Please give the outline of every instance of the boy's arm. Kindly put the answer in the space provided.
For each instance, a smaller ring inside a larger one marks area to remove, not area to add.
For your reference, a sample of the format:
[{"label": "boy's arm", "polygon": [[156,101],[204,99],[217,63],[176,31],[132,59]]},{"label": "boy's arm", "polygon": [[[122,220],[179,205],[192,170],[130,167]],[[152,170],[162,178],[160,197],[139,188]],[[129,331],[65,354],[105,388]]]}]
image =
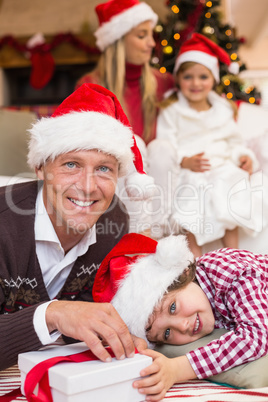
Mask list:
[{"label": "boy's arm", "polygon": [[148,349],[142,352],[142,354],[149,356],[153,358],[153,363],[149,366],[142,370],[140,374],[143,377],[147,377],[133,383],[133,387],[138,388],[139,392],[147,395],[146,401],[161,401],[170,387],[175,383],[197,378],[195,373],[186,356],[182,356],[170,359],[158,352]]}]

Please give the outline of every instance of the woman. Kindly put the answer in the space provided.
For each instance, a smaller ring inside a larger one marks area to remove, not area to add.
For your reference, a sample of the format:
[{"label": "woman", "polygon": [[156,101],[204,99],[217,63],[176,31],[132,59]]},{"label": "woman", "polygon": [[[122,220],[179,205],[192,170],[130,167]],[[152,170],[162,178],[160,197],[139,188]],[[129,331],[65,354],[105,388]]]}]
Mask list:
[{"label": "woman", "polygon": [[157,110],[156,102],[161,100],[165,91],[173,87],[174,83],[172,75],[168,73],[162,74],[157,70],[149,66],[152,50],[155,45],[153,37],[153,29],[157,23],[158,17],[148,4],[134,0],[112,0],[96,6],[96,11],[100,25],[95,33],[97,46],[102,52],[96,69],[92,72],[85,75],[78,81],[77,87],[86,82],[99,84],[113,91],[123,106],[132,126],[134,133],[143,139],[147,145],[155,137],[155,126]]},{"label": "woman", "polygon": [[[156,103],[162,99],[165,92],[174,87],[174,80],[172,75],[168,73],[162,74],[148,64],[155,44],[153,37],[153,29],[157,23],[158,17],[147,3],[134,0],[112,0],[96,6],[96,11],[100,25],[95,33],[97,46],[102,52],[96,69],[82,77],[77,83],[77,87],[85,83],[94,83],[102,85],[112,91],[120,101],[133,129],[138,147],[142,155],[145,172],[147,167],[147,150],[146,145],[155,138],[157,110]],[[125,184],[119,180],[118,195],[125,204],[130,216],[130,232],[134,232],[150,234],[151,221],[150,210],[150,200],[136,201],[129,200],[126,194]]]}]

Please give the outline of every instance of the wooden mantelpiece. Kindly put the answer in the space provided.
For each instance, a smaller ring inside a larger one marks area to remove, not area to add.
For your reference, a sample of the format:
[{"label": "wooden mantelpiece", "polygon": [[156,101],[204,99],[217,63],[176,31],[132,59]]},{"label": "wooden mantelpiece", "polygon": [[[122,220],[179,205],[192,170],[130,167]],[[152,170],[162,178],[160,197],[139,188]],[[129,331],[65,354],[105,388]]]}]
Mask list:
[{"label": "wooden mantelpiece", "polygon": [[[30,57],[18,48],[17,44],[22,45],[22,50],[30,38],[28,37],[22,37],[14,39],[15,43],[6,44],[0,48],[0,106],[39,105],[59,104],[64,99],[72,92],[78,79],[83,75],[94,68],[99,58],[99,53],[94,52],[95,48],[95,39],[92,33],[85,33],[87,34],[71,35],[67,38],[67,34],[51,36],[45,36],[45,43],[51,44],[51,53],[55,62],[55,70],[51,79],[46,86],[41,89],[36,90],[30,86],[30,78],[32,67]],[[55,47],[53,44],[55,40],[57,41]]]},{"label": "wooden mantelpiece", "polygon": [[[52,49],[51,53],[55,61],[55,65],[64,65],[81,64],[96,63],[99,57],[99,55],[95,53],[89,53],[75,46],[71,43],[67,42],[63,42],[58,46]],[[6,69],[9,68],[13,68],[30,67],[31,63],[28,55],[22,53],[18,51],[13,47],[8,45],[4,45],[0,50],[0,68]],[[88,46],[95,47],[95,39],[92,33],[85,34],[79,34],[75,35],[76,38]],[[16,39],[20,44],[25,45],[30,38],[31,37],[21,37]],[[46,43],[50,44],[54,36],[45,36]]]}]

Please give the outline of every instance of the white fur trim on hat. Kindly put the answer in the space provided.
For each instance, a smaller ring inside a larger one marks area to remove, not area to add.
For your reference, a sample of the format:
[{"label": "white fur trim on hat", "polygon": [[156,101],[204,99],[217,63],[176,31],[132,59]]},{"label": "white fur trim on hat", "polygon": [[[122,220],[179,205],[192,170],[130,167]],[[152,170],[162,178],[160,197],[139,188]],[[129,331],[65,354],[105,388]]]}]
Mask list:
[{"label": "white fur trim on hat", "polygon": [[149,318],[155,307],[165,294],[168,288],[184,271],[194,259],[193,255],[188,247],[187,241],[185,236],[180,235],[178,236],[170,236],[159,241],[155,253],[144,257],[140,257],[135,263],[130,266],[129,272],[122,281],[117,292],[111,302],[120,315],[132,334],[147,341],[146,334],[146,327]]},{"label": "white fur trim on hat", "polygon": [[185,52],[178,56],[176,60],[173,73],[176,74],[181,64],[185,62],[195,62],[203,65],[209,69],[213,75],[217,83],[220,81],[220,74],[219,65],[217,57],[215,57],[206,53],[201,51],[197,51],[193,50],[194,51],[189,51]]},{"label": "white fur trim on hat", "polygon": [[158,16],[147,3],[140,3],[112,17],[110,21],[104,23],[96,30],[94,34],[96,38],[96,44],[98,48],[102,51],[104,51],[106,47],[112,44],[116,41],[122,37],[132,29],[141,23],[151,19],[153,28],[158,20]]},{"label": "white fur trim on hat", "polygon": [[125,185],[129,198],[135,200],[143,200],[148,199],[156,195],[157,194],[156,189],[155,183],[154,182],[154,178],[145,174],[141,174],[137,172],[133,172],[126,176],[125,181]]},{"label": "white fur trim on hat", "polygon": [[235,75],[237,75],[239,72],[240,66],[239,68],[239,63],[237,62],[231,62],[229,66],[228,67],[229,72]]},{"label": "white fur trim on hat", "polygon": [[126,126],[118,120],[108,115],[102,113],[90,111],[82,111],[69,113],[55,117],[43,118],[33,125],[29,131],[31,135],[29,145],[28,162],[31,168],[39,167],[49,159],[54,160],[58,155],[72,151],[97,149],[103,152],[114,156],[119,162],[119,170],[120,176],[125,175],[133,159],[131,148],[133,144],[133,134],[131,128]]}]

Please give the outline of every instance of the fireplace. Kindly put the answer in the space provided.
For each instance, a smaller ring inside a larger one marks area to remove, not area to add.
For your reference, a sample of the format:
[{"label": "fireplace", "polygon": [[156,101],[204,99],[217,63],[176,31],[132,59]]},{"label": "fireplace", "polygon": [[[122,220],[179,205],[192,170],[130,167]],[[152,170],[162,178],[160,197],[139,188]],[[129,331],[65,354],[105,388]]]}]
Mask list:
[{"label": "fireplace", "polygon": [[[56,105],[60,103],[74,90],[77,80],[84,74],[92,70],[98,61],[99,55],[95,50],[95,40],[92,33],[78,35],[68,34],[60,34],[56,37],[46,36],[45,40],[48,45],[53,42],[57,41],[57,46],[51,47],[51,53],[55,62],[55,71],[49,83],[41,89],[35,89],[30,85],[31,63],[25,52],[19,51],[17,47],[8,43],[0,48],[0,106],[4,106],[19,107],[23,105],[31,106],[46,105]],[[29,37],[14,39],[17,43],[25,45],[30,38]]]},{"label": "fireplace", "polygon": [[61,103],[74,89],[77,81],[81,76],[94,68],[95,63],[86,63],[82,64],[60,65],[56,66],[55,71],[49,83],[43,89],[35,89],[31,86],[30,81],[31,67],[9,68],[4,69],[5,84],[7,88],[8,96],[8,102],[9,106],[31,105],[53,105]]}]

